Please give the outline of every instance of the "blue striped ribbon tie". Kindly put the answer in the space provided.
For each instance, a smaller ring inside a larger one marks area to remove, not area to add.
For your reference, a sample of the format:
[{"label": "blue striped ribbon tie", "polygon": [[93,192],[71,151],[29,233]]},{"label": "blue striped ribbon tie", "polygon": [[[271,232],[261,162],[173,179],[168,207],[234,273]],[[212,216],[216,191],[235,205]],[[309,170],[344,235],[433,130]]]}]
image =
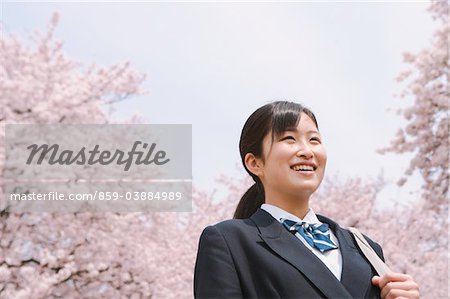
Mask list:
[{"label": "blue striped ribbon tie", "polygon": [[329,225],[325,223],[310,224],[305,222],[297,222],[287,219],[281,219],[283,226],[287,228],[292,234],[298,233],[302,236],[311,247],[315,247],[322,252],[339,248],[330,238],[330,232]]}]

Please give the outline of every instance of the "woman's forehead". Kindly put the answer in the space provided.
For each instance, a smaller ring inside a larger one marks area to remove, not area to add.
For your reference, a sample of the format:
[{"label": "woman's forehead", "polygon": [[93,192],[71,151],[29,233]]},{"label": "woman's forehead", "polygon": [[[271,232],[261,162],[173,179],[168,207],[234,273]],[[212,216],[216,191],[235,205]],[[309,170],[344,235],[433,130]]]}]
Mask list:
[{"label": "woman's forehead", "polygon": [[[299,117],[297,124],[292,124],[292,126],[284,128],[280,133],[289,132],[302,132],[307,134],[314,133],[319,133],[317,129],[317,127],[315,123],[311,118],[311,117],[303,112],[302,112]],[[274,129],[273,127],[271,131]],[[280,129],[279,126],[278,129]]]}]

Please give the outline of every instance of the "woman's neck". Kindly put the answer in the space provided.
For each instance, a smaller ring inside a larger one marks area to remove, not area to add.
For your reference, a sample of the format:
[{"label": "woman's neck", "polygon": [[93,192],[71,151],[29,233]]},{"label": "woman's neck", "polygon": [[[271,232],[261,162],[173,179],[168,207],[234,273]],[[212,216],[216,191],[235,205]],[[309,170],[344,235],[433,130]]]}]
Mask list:
[{"label": "woman's neck", "polygon": [[302,219],[305,217],[308,212],[309,208],[309,196],[304,196],[304,197],[296,195],[295,197],[278,196],[274,196],[267,194],[265,199],[265,203],[273,205],[278,207]]}]

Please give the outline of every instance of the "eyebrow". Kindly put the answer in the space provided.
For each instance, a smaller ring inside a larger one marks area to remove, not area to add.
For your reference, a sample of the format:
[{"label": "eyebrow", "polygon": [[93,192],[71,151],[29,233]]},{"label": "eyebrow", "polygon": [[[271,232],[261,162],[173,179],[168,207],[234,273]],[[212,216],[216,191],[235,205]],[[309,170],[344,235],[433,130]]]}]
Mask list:
[{"label": "eyebrow", "polygon": [[[305,133],[307,134],[313,134],[315,133],[320,135],[320,133],[318,131],[314,130],[310,130]],[[289,128],[285,131],[288,132],[298,132],[297,128]]]}]

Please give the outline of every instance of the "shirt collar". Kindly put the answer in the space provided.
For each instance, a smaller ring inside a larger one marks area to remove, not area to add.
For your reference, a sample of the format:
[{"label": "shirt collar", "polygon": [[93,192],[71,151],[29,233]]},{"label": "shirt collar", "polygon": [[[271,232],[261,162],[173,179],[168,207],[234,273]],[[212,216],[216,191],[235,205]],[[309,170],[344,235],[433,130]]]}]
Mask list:
[{"label": "shirt collar", "polygon": [[261,209],[263,209],[269,213],[277,220],[281,223],[281,219],[288,219],[297,222],[305,222],[311,224],[321,223],[318,219],[315,213],[311,207],[309,207],[308,211],[304,218],[302,219],[276,206],[271,204],[267,204],[265,203],[261,205]]}]

